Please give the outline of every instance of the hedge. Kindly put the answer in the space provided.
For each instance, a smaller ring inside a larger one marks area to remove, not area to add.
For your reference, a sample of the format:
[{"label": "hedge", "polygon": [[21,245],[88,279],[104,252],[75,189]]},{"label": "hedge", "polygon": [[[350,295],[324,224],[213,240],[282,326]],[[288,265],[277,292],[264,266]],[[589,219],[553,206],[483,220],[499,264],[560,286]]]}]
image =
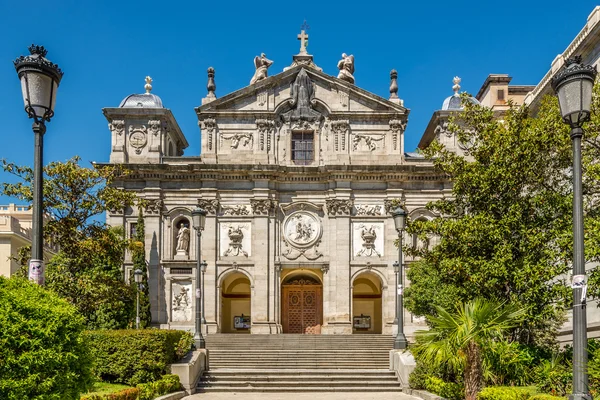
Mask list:
[{"label": "hedge", "polygon": [[485,387],[478,395],[478,400],[564,400],[566,397],[559,397],[547,394],[536,394],[536,389],[533,387],[505,387],[500,386],[496,387]]},{"label": "hedge", "polygon": [[160,380],[153,382],[144,384],[140,384],[135,388],[124,389],[107,395],[98,395],[96,394],[82,397],[81,400],[151,400],[163,395],[181,390],[181,384],[177,375],[168,374],[163,376]]},{"label": "hedge", "polygon": [[100,379],[106,382],[121,383],[133,386],[140,384],[159,380],[161,376],[170,372],[168,366],[184,356],[189,350],[193,341],[190,332],[174,330],[147,329],[140,330],[87,331],[86,335],[90,342],[91,352],[95,359],[94,373]]},{"label": "hedge", "polygon": [[83,335],[84,320],[73,306],[43,288],[24,279],[14,277],[9,279],[0,276],[0,399],[7,400],[33,399],[38,400],[75,400],[92,385],[92,359]]},{"label": "hedge", "polygon": [[181,390],[181,386],[179,376],[170,374],[164,376],[159,380],[154,382],[143,384],[136,385],[139,392],[139,400],[151,400],[156,397],[175,392]]},{"label": "hedge", "polygon": [[446,382],[439,378],[431,376],[426,378],[424,386],[427,391],[434,393],[446,399],[451,400],[459,400],[464,398],[464,387],[457,383],[450,382]]}]

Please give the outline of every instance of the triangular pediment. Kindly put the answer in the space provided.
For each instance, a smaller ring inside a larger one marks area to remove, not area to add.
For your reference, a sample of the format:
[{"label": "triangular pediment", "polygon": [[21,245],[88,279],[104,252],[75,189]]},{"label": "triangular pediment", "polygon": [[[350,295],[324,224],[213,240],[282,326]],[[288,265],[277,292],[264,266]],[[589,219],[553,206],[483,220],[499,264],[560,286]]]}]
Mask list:
[{"label": "triangular pediment", "polygon": [[327,114],[347,113],[351,112],[355,114],[370,113],[394,114],[405,115],[410,111],[399,104],[388,100],[367,91],[347,82],[312,68],[303,65],[299,65],[231,93],[201,106],[196,109],[198,114],[213,113],[257,113],[266,112],[279,114],[286,111],[286,107],[293,94],[291,87],[303,69],[314,86],[314,99],[320,109],[325,109]]}]

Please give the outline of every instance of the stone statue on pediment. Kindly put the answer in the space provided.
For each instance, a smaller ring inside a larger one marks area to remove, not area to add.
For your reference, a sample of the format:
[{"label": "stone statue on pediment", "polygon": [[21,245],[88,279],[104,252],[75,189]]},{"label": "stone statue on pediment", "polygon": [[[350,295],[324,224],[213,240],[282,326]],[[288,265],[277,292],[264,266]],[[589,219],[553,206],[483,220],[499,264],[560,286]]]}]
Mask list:
[{"label": "stone statue on pediment", "polygon": [[259,81],[267,78],[267,71],[269,67],[273,64],[272,60],[267,59],[265,53],[261,53],[261,56],[256,56],[254,60],[254,64],[256,69],[255,73],[250,82],[251,85]]},{"label": "stone statue on pediment", "polygon": [[342,59],[338,63],[338,68],[340,71],[337,78],[348,82],[354,85],[355,81],[353,74],[354,72],[354,55],[347,55],[343,52]]},{"label": "stone statue on pediment", "polygon": [[315,121],[322,117],[320,113],[311,108],[316,104],[314,83],[313,83],[304,69],[301,69],[291,87],[291,98],[289,102],[293,109],[283,115],[286,121]]}]

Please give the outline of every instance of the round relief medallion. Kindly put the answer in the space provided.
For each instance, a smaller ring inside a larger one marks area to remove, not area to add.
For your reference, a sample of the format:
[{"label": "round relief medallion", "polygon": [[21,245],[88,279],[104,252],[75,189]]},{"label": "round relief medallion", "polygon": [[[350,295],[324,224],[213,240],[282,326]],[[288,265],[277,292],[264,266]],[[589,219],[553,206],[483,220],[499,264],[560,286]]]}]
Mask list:
[{"label": "round relief medallion", "polygon": [[303,211],[298,211],[289,215],[284,222],[284,236],[287,241],[296,247],[308,247],[313,245],[321,236],[321,224],[317,217],[314,214]]},{"label": "round relief medallion", "polygon": [[131,134],[129,139],[131,144],[134,148],[139,149],[145,146],[147,141],[146,136],[142,131],[136,130],[131,133]]}]

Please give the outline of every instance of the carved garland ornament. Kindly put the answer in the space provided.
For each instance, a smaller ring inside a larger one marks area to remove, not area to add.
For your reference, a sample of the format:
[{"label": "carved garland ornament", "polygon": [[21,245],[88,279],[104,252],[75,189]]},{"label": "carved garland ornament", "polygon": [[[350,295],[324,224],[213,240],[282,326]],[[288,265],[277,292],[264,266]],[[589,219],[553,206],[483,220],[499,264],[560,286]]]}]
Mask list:
[{"label": "carved garland ornament", "polygon": [[223,215],[233,215],[238,216],[245,215],[249,215],[249,211],[246,205],[235,205],[233,206],[222,206]]},{"label": "carved garland ornament", "polygon": [[350,215],[353,207],[353,200],[328,199],[326,202],[326,208],[329,215]]},{"label": "carved garland ornament", "polygon": [[271,148],[271,134],[275,128],[275,122],[271,120],[265,119],[256,119],[256,123],[259,134],[259,140],[260,150],[264,152],[265,146],[266,141],[266,149],[268,153]]},{"label": "carved garland ornament", "polygon": [[164,203],[162,199],[147,199],[145,203],[144,211],[148,214],[159,214],[161,213],[163,209]]},{"label": "carved garland ornament", "polygon": [[253,135],[250,133],[236,133],[228,135],[221,134],[221,140],[230,140],[231,142],[230,147],[233,149],[238,149],[238,147],[252,147],[253,143]]},{"label": "carved garland ornament", "polygon": [[123,151],[123,134],[125,130],[125,120],[114,120],[109,124],[109,128],[113,135],[113,151]]},{"label": "carved garland ornament", "polygon": [[197,203],[199,207],[203,209],[209,214],[216,214],[219,210],[219,200],[215,199],[211,200],[205,199],[199,199]]},{"label": "carved garland ornament", "polygon": [[331,123],[331,129],[334,135],[334,143],[335,151],[346,151],[346,133],[350,130],[349,120],[332,120]]},{"label": "carved garland ornament", "polygon": [[377,149],[377,144],[375,143],[383,140],[383,136],[375,137],[374,137],[370,135],[360,135],[356,134],[353,138],[353,149],[354,151],[358,150],[358,145],[360,144],[361,140],[364,140],[367,146],[370,151],[373,151]]},{"label": "carved garland ornament", "polygon": [[200,127],[207,132],[208,140],[208,150],[212,150],[213,142],[213,137],[217,126],[216,121],[214,118],[207,118],[202,121],[198,123],[202,126]]},{"label": "carved garland ornament", "polygon": [[356,215],[359,216],[378,216],[382,215],[383,207],[380,205],[355,205],[356,211]]},{"label": "carved garland ornament", "polygon": [[253,213],[257,215],[268,215],[273,208],[274,210],[275,204],[274,200],[269,199],[257,200],[254,199],[250,200]]},{"label": "carved garland ornament", "polygon": [[399,138],[401,134],[405,131],[407,122],[397,119],[391,119],[389,122],[391,132],[392,132],[393,147],[394,151],[398,149]]}]

